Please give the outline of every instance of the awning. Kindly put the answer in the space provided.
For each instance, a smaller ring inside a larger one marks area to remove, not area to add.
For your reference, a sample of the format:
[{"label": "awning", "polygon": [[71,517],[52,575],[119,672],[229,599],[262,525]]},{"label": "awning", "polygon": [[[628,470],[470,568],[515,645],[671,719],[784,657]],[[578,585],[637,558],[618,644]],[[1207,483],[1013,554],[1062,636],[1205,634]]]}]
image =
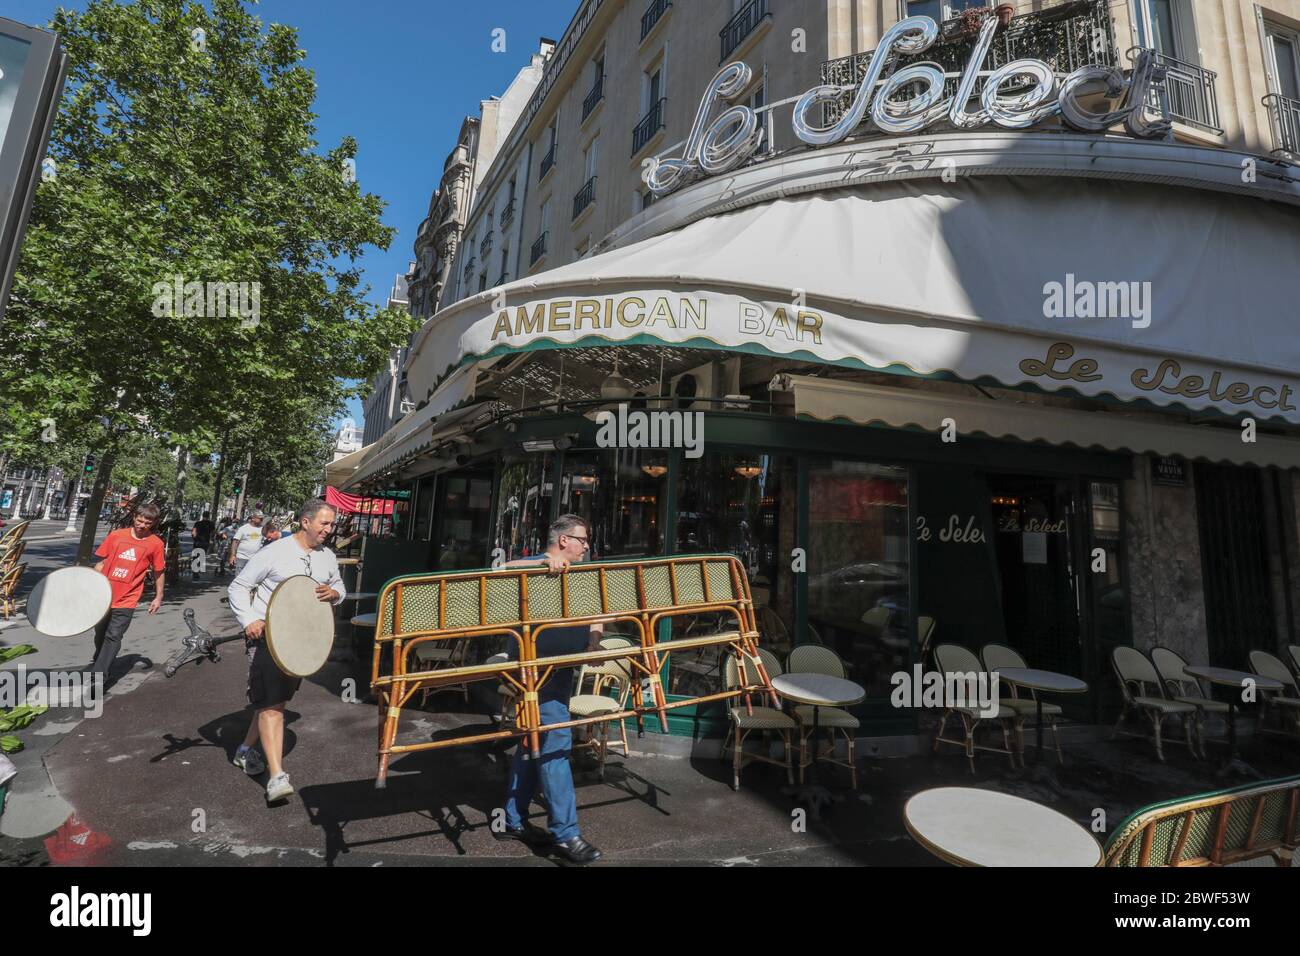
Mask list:
[{"label": "awning", "polygon": [[350,478],[374,446],[372,444],[326,465],[324,471],[326,486],[342,487]]},{"label": "awning", "polygon": [[752,206],[472,296],[440,312],[419,334],[407,366],[412,394],[425,394],[458,367],[486,357],[525,351],[616,343],[669,345],[761,354],[906,375],[1073,391],[1081,395],[1300,422],[1300,340],[1292,326],[1300,291],[1300,214],[1290,207],[1228,194],[1127,181],[1002,177],[952,182],[892,182],[813,193]]},{"label": "awning", "polygon": [[378,515],[388,515],[392,513],[394,501],[374,498],[366,498],[345,494],[332,487],[325,487],[325,499],[327,503],[336,508],[342,513],[349,514]]},{"label": "awning", "polygon": [[977,435],[1143,454],[1172,455],[1217,462],[1300,469],[1300,441],[1257,435],[1254,442],[1243,442],[1240,428],[1207,425],[1184,425],[1134,418],[1130,413],[1093,412],[1049,407],[1025,402],[983,399],[911,389],[898,389],[812,377],[782,376],[783,384],[794,392],[796,414],[824,421],[846,421],[858,424],[882,424],[897,428],[916,427],[938,434],[950,419],[959,436]]},{"label": "awning", "polygon": [[372,446],[372,450],[343,489],[353,486],[376,474],[392,469],[449,436],[468,421],[487,412],[483,404],[473,402],[475,375],[474,366],[458,369],[456,374],[447,379],[425,406],[409,414],[395,425]]}]

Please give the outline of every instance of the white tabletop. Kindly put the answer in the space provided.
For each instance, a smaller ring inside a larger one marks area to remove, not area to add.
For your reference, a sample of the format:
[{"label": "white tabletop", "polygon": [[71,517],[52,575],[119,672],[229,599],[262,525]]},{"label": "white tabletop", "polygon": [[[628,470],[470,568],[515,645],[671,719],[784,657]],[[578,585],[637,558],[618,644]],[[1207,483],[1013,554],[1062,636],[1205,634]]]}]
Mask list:
[{"label": "white tabletop", "polygon": [[1000,867],[1021,866],[1053,867],[1058,866],[1096,867],[1102,859],[1101,845],[1087,830],[1055,810],[1035,802],[996,791],[973,788],[952,787],[927,790],[910,798],[903,811],[908,832],[932,853],[955,865]]},{"label": "white tabletop", "polygon": [[351,558],[343,557],[341,558],[337,558],[337,563],[340,567],[345,566],[358,566],[361,562],[361,558]]},{"label": "white tabletop", "polygon": [[377,613],[358,614],[351,618],[351,624],[360,627],[375,627],[377,624]]},{"label": "white tabletop", "polygon": [[781,696],[799,703],[817,706],[839,706],[856,704],[865,698],[865,689],[851,681],[829,675],[812,673],[780,674],[772,679],[772,686]]},{"label": "white tabletop", "polygon": [[1202,678],[1216,684],[1235,687],[1243,687],[1247,681],[1253,681],[1257,688],[1263,690],[1281,690],[1283,686],[1280,682],[1265,676],[1231,669],[1209,666],[1187,666],[1183,669],[1189,674]]},{"label": "white tabletop", "polygon": [[1000,678],[1022,687],[1049,692],[1070,693],[1082,693],[1088,691],[1088,685],[1080,679],[1067,675],[1039,669],[1010,667],[997,669],[997,673]]}]

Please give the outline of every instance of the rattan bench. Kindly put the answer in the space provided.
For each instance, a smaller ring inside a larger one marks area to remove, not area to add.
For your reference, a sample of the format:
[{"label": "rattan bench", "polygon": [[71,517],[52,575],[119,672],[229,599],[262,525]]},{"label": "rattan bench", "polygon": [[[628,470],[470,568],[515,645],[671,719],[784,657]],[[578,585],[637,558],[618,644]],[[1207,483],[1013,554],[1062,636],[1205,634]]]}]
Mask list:
[{"label": "rattan bench", "polygon": [[1300,823],[1300,775],[1167,801],[1140,809],[1123,821],[1107,843],[1105,854],[1106,867],[1177,867],[1222,866],[1270,856],[1278,865],[1289,865],[1297,844],[1297,828]]},{"label": "rattan bench", "polygon": [[[741,696],[749,710],[753,693],[767,694],[775,706],[780,706],[765,668],[757,662],[758,634],[748,582],[740,562],[732,555],[690,555],[628,561],[583,563],[559,575],[540,566],[412,575],[388,581],[379,595],[371,684],[379,705],[379,763],[376,786],[385,786],[391,755],[525,736],[534,755],[540,754],[540,734],[547,730],[635,718],[642,733],[644,715],[654,713],[666,729],[667,710]],[[395,744],[401,710],[417,692],[446,685],[501,680],[518,692],[514,727],[414,744]],[[643,694],[640,679],[632,682],[632,708],[552,725],[542,725],[537,692],[555,668],[622,660],[649,685],[649,700]],[[669,653],[719,645],[756,663],[760,681],[723,692],[668,702],[659,675]],[[632,625],[634,646],[537,658],[537,636],[555,627],[620,622]],[[422,670],[413,652],[424,644],[503,637],[515,643],[515,660]],[[658,639],[662,621],[705,614],[732,618],[718,633],[662,641]]]}]

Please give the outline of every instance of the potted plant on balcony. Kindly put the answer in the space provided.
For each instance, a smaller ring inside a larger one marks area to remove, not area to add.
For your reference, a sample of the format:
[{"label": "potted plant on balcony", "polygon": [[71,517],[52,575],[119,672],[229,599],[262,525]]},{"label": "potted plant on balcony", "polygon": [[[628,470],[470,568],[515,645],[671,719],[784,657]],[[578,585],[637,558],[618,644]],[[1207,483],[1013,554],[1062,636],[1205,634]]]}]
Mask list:
[{"label": "potted plant on balcony", "polygon": [[984,21],[992,12],[986,7],[970,7],[960,11],[955,20],[956,34],[965,37],[972,37],[978,34]]},{"label": "potted plant on balcony", "polygon": [[999,21],[999,28],[1004,29],[1008,26],[1011,20],[1015,15],[1015,9],[1012,3],[1002,3],[996,7],[994,12]]}]

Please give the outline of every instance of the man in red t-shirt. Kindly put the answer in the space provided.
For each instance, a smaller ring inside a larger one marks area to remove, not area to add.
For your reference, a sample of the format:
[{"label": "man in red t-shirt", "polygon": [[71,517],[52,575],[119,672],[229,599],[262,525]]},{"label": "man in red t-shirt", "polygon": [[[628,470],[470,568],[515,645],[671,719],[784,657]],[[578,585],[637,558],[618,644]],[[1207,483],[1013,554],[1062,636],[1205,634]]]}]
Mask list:
[{"label": "man in red t-shirt", "polygon": [[164,546],[161,538],[151,533],[161,513],[155,504],[150,503],[141,507],[135,514],[132,528],[110,532],[95,553],[102,559],[94,568],[108,578],[112,591],[111,609],[95,628],[95,654],[91,671],[104,673],[106,683],[111,667],[121,647],[121,643],[143,591],[145,574],[151,569],[155,572],[155,595],[147,612],[154,615],[160,608],[164,591]]}]

